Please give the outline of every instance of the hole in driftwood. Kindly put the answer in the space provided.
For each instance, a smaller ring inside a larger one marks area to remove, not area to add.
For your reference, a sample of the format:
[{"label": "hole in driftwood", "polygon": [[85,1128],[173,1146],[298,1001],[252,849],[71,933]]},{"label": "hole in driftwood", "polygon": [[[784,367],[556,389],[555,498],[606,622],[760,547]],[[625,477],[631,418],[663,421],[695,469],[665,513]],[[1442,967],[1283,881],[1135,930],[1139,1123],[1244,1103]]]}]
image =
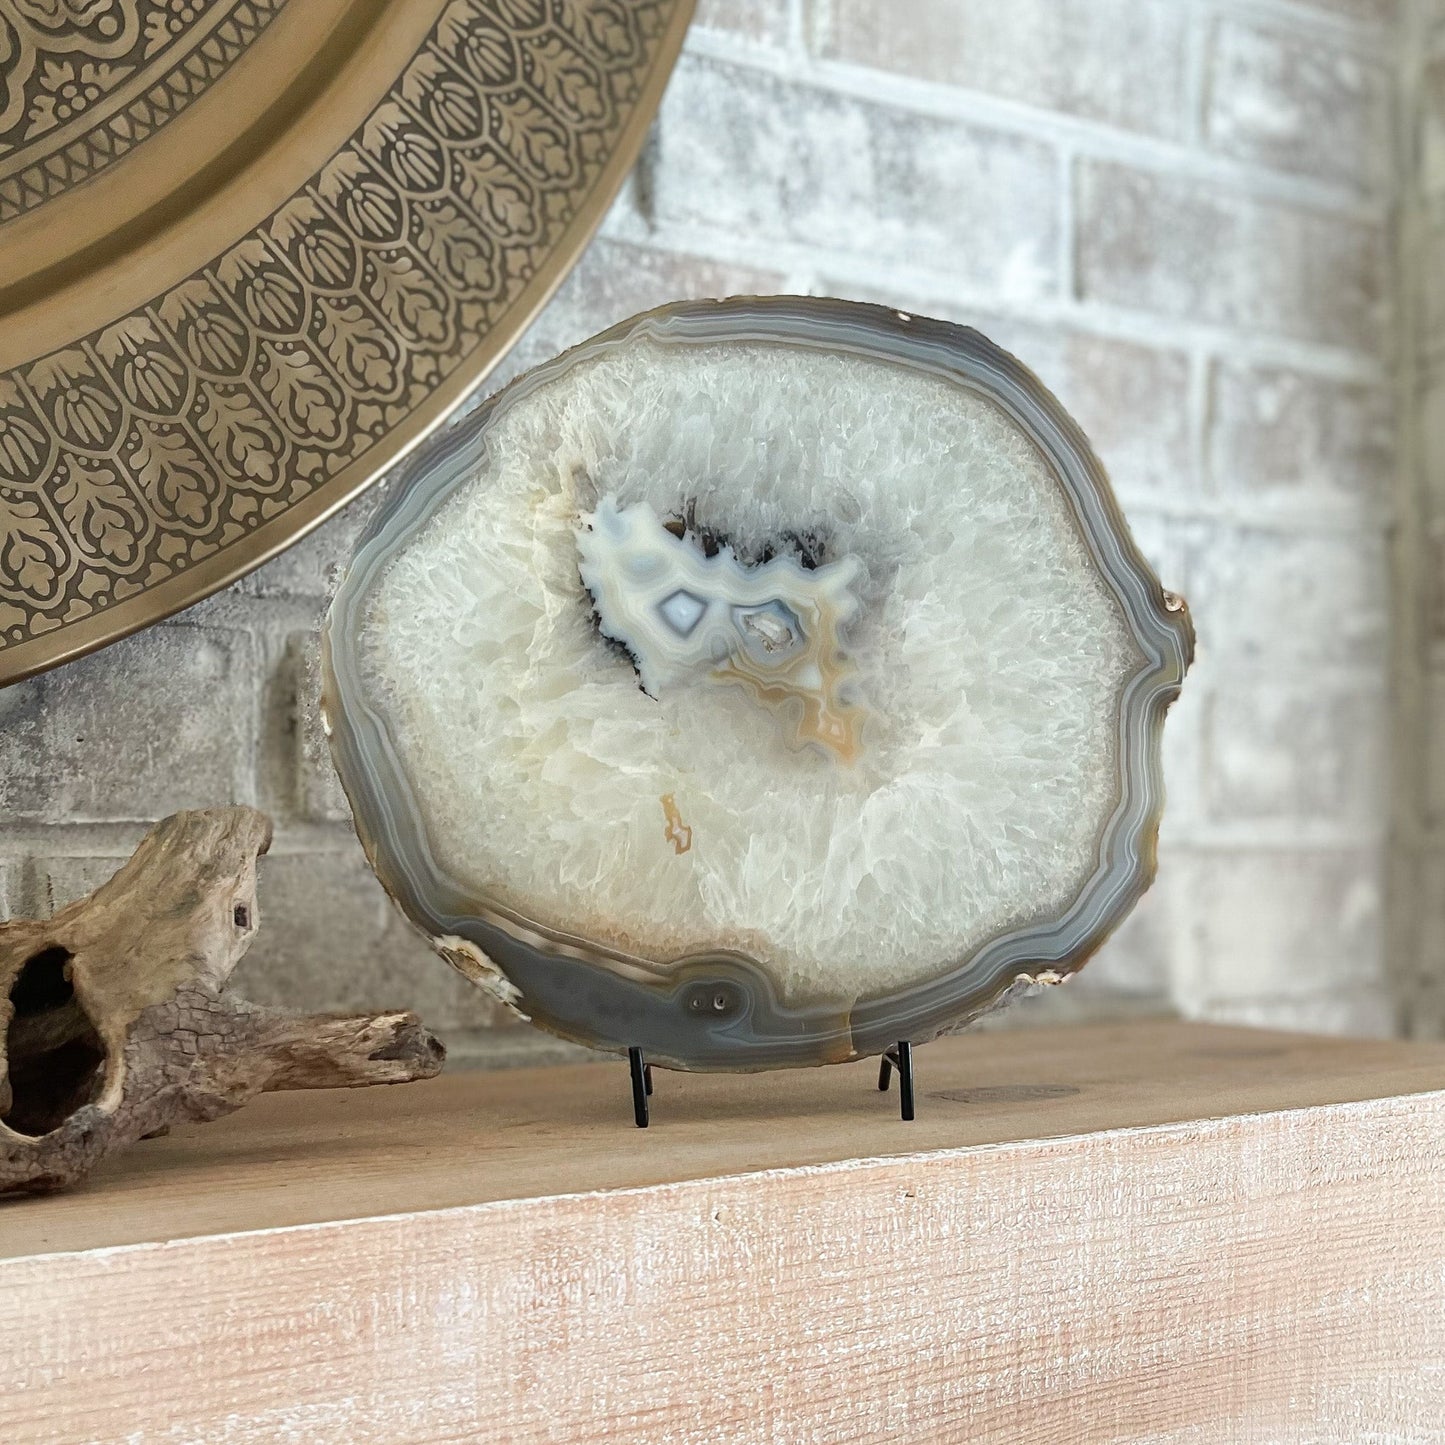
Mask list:
[{"label": "hole in driftwood", "polygon": [[72,956],[62,947],[51,947],[33,954],[24,964],[9,993],[14,1012],[6,1040],[11,1103],[2,1120],[13,1131],[33,1137],[48,1133],[97,1095],[106,1056],[100,1038],[76,996],[67,970]]},{"label": "hole in driftwood", "polygon": [[233,909],[233,923],[236,928],[245,930],[250,928],[250,912],[247,904],[236,904]]},{"label": "hole in driftwood", "polygon": [[65,1005],[73,999],[74,991],[66,970],[72,956],[67,950],[56,945],[35,954],[25,962],[9,994],[17,1018],[33,1017]]}]

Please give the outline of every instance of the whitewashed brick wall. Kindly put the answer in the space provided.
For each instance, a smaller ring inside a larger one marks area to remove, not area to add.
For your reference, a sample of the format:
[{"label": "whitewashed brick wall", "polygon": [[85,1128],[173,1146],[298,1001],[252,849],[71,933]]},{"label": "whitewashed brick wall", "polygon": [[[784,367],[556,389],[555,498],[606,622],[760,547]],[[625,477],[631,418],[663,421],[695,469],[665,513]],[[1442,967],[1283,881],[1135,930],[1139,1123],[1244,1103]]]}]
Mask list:
[{"label": "whitewashed brick wall", "polygon": [[[1415,493],[1396,485],[1397,408],[1395,215],[1405,189],[1395,148],[1408,45],[1425,24],[1408,0],[701,0],[698,21],[636,175],[585,258],[495,381],[641,308],[680,296],[795,290],[880,300],[978,325],[1031,364],[1082,421],[1111,470],[1145,551],[1195,609],[1200,659],[1168,731],[1169,806],[1159,883],[1130,924],[1050,1008],[1099,1013],[1176,1008],[1192,1015],[1330,1030],[1386,1032],[1402,1012],[1402,972],[1386,970],[1384,882],[1390,811],[1390,616],[1391,520]],[[93,885],[154,818],[176,807],[241,798],[272,811],[279,834],[262,882],[263,928],[241,982],[256,998],[320,1007],[416,1004],[462,1049],[499,1061],[541,1046],[526,1029],[490,1030],[492,1011],[395,921],[366,871],[308,712],[317,615],[373,499],[363,501],[252,577],[160,628],[0,696],[0,882],[14,907],[46,907]],[[1435,752],[1418,825],[1400,858],[1429,875],[1438,936],[1445,928],[1445,746]],[[1435,271],[1445,275],[1445,57],[1417,75],[1437,122],[1428,133]],[[1431,663],[1411,686],[1445,706],[1445,593],[1434,602]],[[1445,371],[1427,394],[1445,472]],[[1445,366],[1445,285],[1427,300]],[[1445,484],[1430,537],[1445,551]]]},{"label": "whitewashed brick wall", "polygon": [[1410,122],[1401,128],[1401,316],[1398,371],[1402,421],[1392,572],[1395,578],[1395,824],[1390,893],[1390,977],[1406,1033],[1445,1037],[1445,0],[1423,0],[1407,14],[1400,105]]}]

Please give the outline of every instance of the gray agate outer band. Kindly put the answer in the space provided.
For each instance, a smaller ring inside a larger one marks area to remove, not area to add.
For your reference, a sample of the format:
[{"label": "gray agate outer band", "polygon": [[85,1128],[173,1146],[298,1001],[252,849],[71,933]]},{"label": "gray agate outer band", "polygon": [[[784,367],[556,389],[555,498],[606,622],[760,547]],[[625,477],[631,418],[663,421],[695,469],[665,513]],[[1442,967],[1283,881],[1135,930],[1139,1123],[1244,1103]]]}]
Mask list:
[{"label": "gray agate outer band", "polygon": [[[364,848],[381,881],[413,923],[434,939],[459,935],[480,949],[517,989],[516,1009],[559,1035],[618,1050],[640,1045],[652,1061],[683,1068],[747,1070],[838,1061],[878,1053],[898,1038],[921,1042],[960,1026],[995,1007],[1012,988],[1046,973],[1061,977],[1081,967],[1152,883],[1164,796],[1160,756],[1163,720],[1193,656],[1193,630],[1182,602],[1166,594],[1137,550],[1100,465],[1081,431],[1033,374],[974,330],[878,307],[827,299],[781,297],[676,304],[633,318],[521,377],[450,432],[416,453],[361,541],[323,630],[324,705],[334,754]],[[1096,867],[1067,912],[998,934],[931,983],[847,1005],[784,1007],[759,964],[733,951],[694,955],[663,965],[544,928],[470,892],[440,867],[385,721],[368,703],[353,658],[368,592],[393,552],[421,528],[484,456],[490,419],[577,364],[639,336],[670,345],[752,340],[822,349],[899,364],[940,377],[994,402],[1034,441],[1062,487],[1094,562],[1117,599],[1143,659],[1121,698],[1117,745],[1120,765],[1116,805],[1099,838]]]}]

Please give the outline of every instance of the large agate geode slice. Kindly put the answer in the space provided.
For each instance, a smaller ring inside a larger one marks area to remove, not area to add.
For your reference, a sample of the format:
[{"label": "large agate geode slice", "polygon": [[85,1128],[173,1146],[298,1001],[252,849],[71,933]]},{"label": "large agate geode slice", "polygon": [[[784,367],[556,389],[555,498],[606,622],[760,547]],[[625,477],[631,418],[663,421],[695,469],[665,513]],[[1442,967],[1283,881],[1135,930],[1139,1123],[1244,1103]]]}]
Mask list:
[{"label": "large agate geode slice", "polygon": [[367,853],[388,891],[455,965],[534,1021],[565,1036],[690,1068],[751,1068],[845,1060],[967,1023],[1016,989],[1058,980],[1081,965],[1151,882],[1161,800],[1161,725],[1191,657],[1191,624],[1140,558],[1086,439],[1029,371],[970,329],[838,301],[780,298],[671,306],[623,324],[521,378],[415,460],[360,546],[327,621],[325,710],[336,760]]}]

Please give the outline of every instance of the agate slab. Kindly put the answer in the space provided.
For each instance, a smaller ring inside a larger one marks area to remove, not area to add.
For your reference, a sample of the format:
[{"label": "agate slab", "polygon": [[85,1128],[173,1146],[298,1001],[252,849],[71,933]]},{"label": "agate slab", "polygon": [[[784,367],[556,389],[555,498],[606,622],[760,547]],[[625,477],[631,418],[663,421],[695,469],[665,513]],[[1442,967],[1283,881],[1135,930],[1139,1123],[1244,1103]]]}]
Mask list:
[{"label": "agate slab", "polygon": [[747,1069],[848,1060],[962,1026],[1015,993],[1076,971],[1152,881],[1163,793],[1159,756],[1163,721],[1193,654],[1189,615],[1143,562],[1086,438],[1032,373],[973,330],[880,308],[805,297],[676,304],[631,320],[526,375],[413,459],[360,545],[325,626],[323,706],[333,751],[367,855],[393,899],[454,965],[535,1023],[569,1038],[684,1068]]}]

